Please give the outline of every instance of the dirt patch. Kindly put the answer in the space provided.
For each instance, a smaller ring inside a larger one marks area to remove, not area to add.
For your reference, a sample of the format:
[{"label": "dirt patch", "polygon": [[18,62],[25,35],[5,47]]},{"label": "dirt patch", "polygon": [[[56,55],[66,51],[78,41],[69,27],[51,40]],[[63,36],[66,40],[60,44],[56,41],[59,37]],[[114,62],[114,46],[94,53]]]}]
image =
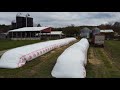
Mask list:
[{"label": "dirt patch", "polygon": [[87,60],[90,61],[88,62],[94,65],[96,65],[102,63],[98,60],[92,59]]},{"label": "dirt patch", "polygon": [[55,53],[55,51],[51,51],[51,53]]},{"label": "dirt patch", "polygon": [[[103,49],[101,49],[102,53],[104,54],[111,65],[115,62],[112,62],[112,58],[110,58],[108,53]],[[110,59],[111,59],[111,60],[110,61]]]},{"label": "dirt patch", "polygon": [[57,48],[53,50],[50,52],[51,54],[57,52],[57,51],[61,51],[62,49],[67,47],[68,46],[63,46],[58,48]]},{"label": "dirt patch", "polygon": [[92,64],[92,65],[96,65],[101,64],[100,60],[99,60],[96,58],[92,48],[90,49],[90,53],[89,57],[91,58],[88,58],[88,62]]}]

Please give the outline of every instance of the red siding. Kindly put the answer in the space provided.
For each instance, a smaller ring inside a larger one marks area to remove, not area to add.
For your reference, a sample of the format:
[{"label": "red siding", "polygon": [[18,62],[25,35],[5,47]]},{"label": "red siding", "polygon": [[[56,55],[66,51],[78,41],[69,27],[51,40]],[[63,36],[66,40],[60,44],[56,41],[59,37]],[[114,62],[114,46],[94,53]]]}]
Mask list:
[{"label": "red siding", "polygon": [[41,31],[43,33],[50,33],[51,32],[51,28],[50,27]]}]

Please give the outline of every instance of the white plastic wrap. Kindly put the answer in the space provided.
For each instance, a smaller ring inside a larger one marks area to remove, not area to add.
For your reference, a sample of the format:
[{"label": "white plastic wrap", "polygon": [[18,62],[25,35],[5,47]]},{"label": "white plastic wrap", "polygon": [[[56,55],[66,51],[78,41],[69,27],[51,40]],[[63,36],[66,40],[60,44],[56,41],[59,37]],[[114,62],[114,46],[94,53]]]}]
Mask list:
[{"label": "white plastic wrap", "polygon": [[51,73],[53,77],[60,78],[85,78],[86,76],[86,71],[84,66],[87,64],[87,51],[89,47],[89,43],[87,39],[84,38],[82,39],[78,42],[74,44],[68,48],[59,56],[55,65]]},{"label": "white plastic wrap", "polygon": [[24,46],[16,48],[9,50],[3,54],[0,60],[0,68],[16,68],[21,67],[27,62],[25,61],[29,61],[48,52],[52,50],[61,46],[69,44],[71,42],[77,40],[74,38],[66,38],[64,39],[54,40],[50,41],[42,42],[34,44]]}]

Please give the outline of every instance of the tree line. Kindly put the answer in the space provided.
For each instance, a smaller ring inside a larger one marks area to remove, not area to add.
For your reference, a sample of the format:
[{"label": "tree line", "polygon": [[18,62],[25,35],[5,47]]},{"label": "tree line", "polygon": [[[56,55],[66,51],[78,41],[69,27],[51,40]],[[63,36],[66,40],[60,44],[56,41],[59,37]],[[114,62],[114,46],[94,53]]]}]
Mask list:
[{"label": "tree line", "polygon": [[80,30],[84,28],[85,27],[89,27],[87,28],[91,29],[95,27],[98,27],[96,26],[76,26],[72,24],[66,27],[60,28],[52,28],[53,31],[62,31],[63,33],[64,34],[68,37],[75,36],[79,36],[80,34]]},{"label": "tree line", "polygon": [[79,36],[80,34],[80,30],[84,28],[85,27],[89,28],[91,30],[96,27],[97,27],[102,30],[107,29],[112,29],[113,31],[118,33],[119,35],[120,33],[120,22],[114,22],[116,23],[111,23],[103,24],[96,26],[77,26],[71,25],[66,27],[60,28],[53,28],[54,32],[55,30],[58,31],[63,31],[63,33],[67,36]]},{"label": "tree line", "polygon": [[0,26],[0,33],[5,33],[11,29],[11,25],[7,25],[3,24],[1,25]]},{"label": "tree line", "polygon": [[112,29],[113,31],[118,33],[119,35],[120,33],[120,22],[114,22],[116,23],[111,23],[103,24],[99,25],[99,28],[102,29]]},{"label": "tree line", "polygon": [[[120,22],[114,22],[116,23],[112,23],[102,24],[98,26],[76,26],[73,24],[70,25],[66,27],[56,28],[52,28],[52,31],[62,31],[65,35],[69,37],[70,36],[79,36],[80,32],[80,30],[84,28],[85,27],[86,27],[92,30],[94,27],[97,27],[101,29],[112,29],[119,34],[120,34]],[[0,33],[4,33],[10,30],[11,29],[11,25],[7,25],[4,24],[0,25]],[[37,25],[40,26],[42,25]]]}]

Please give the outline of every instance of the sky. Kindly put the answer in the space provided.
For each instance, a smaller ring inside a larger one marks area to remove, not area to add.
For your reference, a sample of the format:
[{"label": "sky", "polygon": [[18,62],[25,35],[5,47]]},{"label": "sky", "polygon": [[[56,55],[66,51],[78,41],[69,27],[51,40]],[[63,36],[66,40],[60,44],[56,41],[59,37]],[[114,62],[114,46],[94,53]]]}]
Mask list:
[{"label": "sky", "polygon": [[61,27],[63,27],[73,24],[76,26],[89,25],[94,26],[102,24],[107,24],[105,23],[111,22],[120,21],[120,12],[4,12],[0,12],[0,24],[4,24],[9,25],[11,24],[11,21],[15,20],[16,16],[16,14],[21,13],[24,15],[27,15],[25,14],[29,13],[32,18],[33,16],[33,20],[34,24],[39,24],[40,22],[41,26]]}]

